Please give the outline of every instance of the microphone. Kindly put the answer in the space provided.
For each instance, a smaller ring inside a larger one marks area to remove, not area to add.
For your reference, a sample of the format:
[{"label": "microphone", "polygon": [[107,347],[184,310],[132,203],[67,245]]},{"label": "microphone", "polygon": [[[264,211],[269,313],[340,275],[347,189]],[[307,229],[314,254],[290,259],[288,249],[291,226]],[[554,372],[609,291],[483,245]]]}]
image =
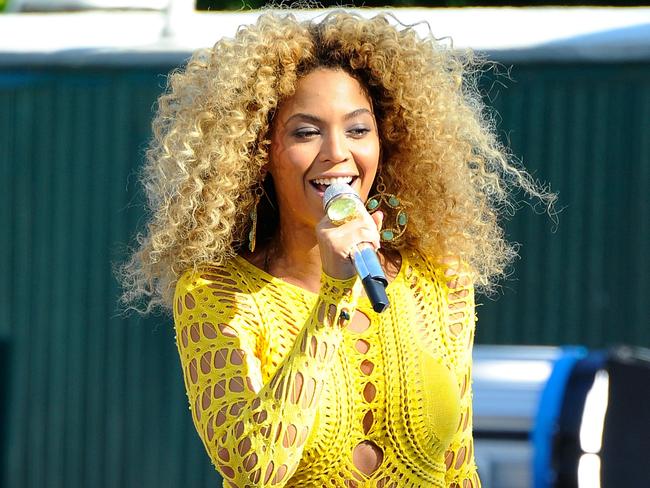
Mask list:
[{"label": "microphone", "polygon": [[[361,280],[365,291],[371,302],[374,312],[382,313],[389,305],[385,289],[388,283],[372,245],[366,242],[357,244],[355,249],[350,256],[358,276]],[[343,183],[334,183],[325,190],[323,201],[324,208],[331,222],[335,225],[340,225],[357,217],[366,210],[359,196],[350,185]]]}]

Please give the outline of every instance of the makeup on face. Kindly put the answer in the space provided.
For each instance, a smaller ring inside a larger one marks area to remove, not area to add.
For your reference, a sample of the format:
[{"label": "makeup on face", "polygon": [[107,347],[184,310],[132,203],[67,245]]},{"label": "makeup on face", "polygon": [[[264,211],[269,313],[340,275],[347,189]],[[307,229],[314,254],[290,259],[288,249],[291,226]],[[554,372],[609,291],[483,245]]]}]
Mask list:
[{"label": "makeup on face", "polygon": [[365,90],[357,80],[342,70],[328,69],[317,69],[300,79],[295,94],[281,104],[274,121],[269,169],[273,177],[282,219],[315,226],[323,216],[322,199],[325,189],[333,183],[342,182],[349,184],[366,200],[376,174],[379,158],[379,138],[370,100]]}]

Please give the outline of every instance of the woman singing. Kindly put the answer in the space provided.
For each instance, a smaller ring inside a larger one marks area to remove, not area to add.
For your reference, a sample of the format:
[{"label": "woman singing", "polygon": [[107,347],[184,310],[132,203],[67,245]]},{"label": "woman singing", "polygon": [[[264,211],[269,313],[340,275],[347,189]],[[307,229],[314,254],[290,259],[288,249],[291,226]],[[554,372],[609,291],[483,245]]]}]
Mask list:
[{"label": "woman singing", "polygon": [[[391,17],[382,14],[370,19],[335,10],[319,21],[298,21],[289,13],[263,13],[255,25],[240,28],[236,35],[194,55],[185,68],[171,75],[167,92],[160,99],[144,179],[152,217],[134,258],[124,267],[127,304],[145,298],[148,308],[160,305],[173,310],[177,344],[193,421],[211,459],[227,487],[479,487],[472,440],[471,356],[475,324],[474,285],[488,291],[515,253],[496,222],[513,186],[551,202],[526,173],[509,163],[484,116],[480,99],[468,75],[471,61],[408,28],[395,27]],[[387,277],[390,307],[382,313],[374,312],[349,257],[361,242],[374,247]],[[323,193],[332,183],[348,183],[368,208],[351,220],[336,226],[323,211]]]}]

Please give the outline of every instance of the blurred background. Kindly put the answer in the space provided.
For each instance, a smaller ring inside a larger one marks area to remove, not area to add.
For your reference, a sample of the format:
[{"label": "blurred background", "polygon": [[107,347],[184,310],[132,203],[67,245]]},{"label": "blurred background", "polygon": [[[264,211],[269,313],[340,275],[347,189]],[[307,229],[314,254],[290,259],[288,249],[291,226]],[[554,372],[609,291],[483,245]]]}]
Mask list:
[{"label": "blurred background", "polygon": [[[0,486],[9,488],[110,487],[213,487],[221,484],[191,423],[170,316],[123,317],[116,305],[119,289],[111,267],[126,258],[128,247],[146,222],[137,174],[148,139],[155,100],[165,87],[167,72],[185,62],[192,51],[235,33],[237,26],[254,22],[263,1],[170,0],[0,0],[0,185]],[[404,24],[427,21],[436,37],[451,37],[455,47],[474,49],[499,65],[482,76],[481,88],[504,142],[536,178],[560,193],[558,223],[524,203],[514,217],[504,223],[509,239],[521,244],[520,256],[497,296],[477,296],[478,322],[474,370],[476,455],[485,488],[572,486],[588,487],[649,486],[647,466],[650,434],[650,321],[647,307],[650,276],[650,10],[640,2],[562,2],[427,2],[366,0],[345,5],[391,8]],[[313,16],[320,12],[305,9],[300,15]],[[596,440],[584,440],[588,430]],[[323,7],[342,3],[322,1]]]}]

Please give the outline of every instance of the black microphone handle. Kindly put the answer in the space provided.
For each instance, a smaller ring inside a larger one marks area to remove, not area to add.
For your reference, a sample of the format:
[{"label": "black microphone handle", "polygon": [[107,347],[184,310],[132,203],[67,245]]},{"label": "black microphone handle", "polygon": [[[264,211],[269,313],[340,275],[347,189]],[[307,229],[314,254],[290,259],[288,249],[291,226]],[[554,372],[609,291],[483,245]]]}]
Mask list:
[{"label": "black microphone handle", "polygon": [[386,292],[384,283],[368,275],[362,281],[363,286],[375,312],[380,313],[384,311],[389,305],[389,301]]}]

